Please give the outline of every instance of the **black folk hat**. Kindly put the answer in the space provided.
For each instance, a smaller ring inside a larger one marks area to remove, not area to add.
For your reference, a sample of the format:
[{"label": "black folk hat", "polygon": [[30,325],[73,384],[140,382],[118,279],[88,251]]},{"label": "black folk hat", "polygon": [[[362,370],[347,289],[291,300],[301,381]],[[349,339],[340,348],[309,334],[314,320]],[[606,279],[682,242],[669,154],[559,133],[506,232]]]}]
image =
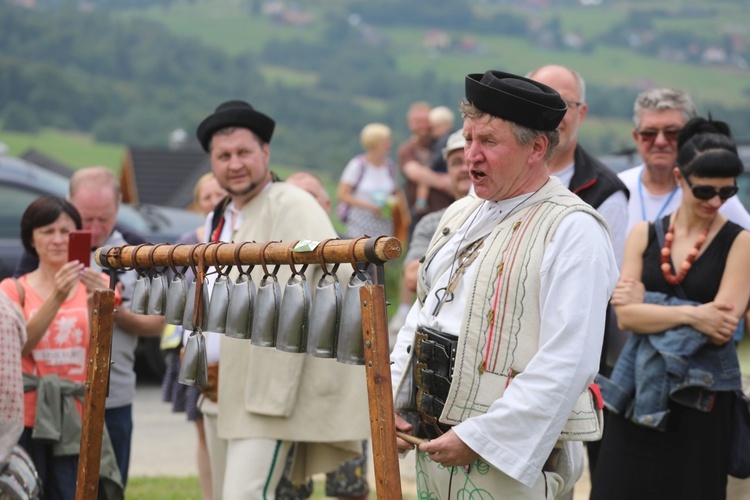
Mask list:
[{"label": "black folk hat", "polygon": [[208,152],[211,139],[215,132],[226,127],[236,127],[247,128],[256,134],[265,144],[270,142],[275,126],[274,120],[264,114],[257,111],[248,103],[237,99],[220,104],[215,111],[201,122],[197,129],[196,135],[204,150]]},{"label": "black folk hat", "polygon": [[567,104],[555,90],[550,87],[530,79],[512,74],[494,70],[490,70],[482,74],[468,74],[465,81],[465,91],[467,101],[480,110],[499,118],[536,130],[550,131],[555,130],[564,117],[567,110]]}]

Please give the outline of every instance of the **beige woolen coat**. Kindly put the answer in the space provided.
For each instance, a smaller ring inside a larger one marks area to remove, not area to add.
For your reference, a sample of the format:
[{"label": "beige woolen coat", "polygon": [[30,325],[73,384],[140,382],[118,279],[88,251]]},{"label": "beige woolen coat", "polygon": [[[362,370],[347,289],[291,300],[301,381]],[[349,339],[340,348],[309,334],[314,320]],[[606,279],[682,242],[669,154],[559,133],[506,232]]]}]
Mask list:
[{"label": "beige woolen coat", "polygon": [[[250,341],[222,337],[220,357],[218,431],[220,437],[230,439],[259,437],[299,442],[292,480],[296,481],[313,474],[335,469],[340,462],[362,453],[361,441],[369,436],[368,402],[364,367],[341,364],[334,359],[322,359],[303,354],[286,353],[272,348],[252,346]],[[243,224],[233,235],[233,242],[253,241],[260,243],[271,241],[293,242],[302,239],[318,241],[337,236],[327,214],[308,193],[294,186],[278,182],[272,184],[242,209]],[[321,273],[319,266],[310,266],[305,274],[313,293]],[[277,275],[282,290],[291,273],[289,266],[282,266]],[[342,265],[337,274],[344,287],[351,273],[351,267]],[[256,266],[251,275],[257,286],[263,275],[261,266]]]}]

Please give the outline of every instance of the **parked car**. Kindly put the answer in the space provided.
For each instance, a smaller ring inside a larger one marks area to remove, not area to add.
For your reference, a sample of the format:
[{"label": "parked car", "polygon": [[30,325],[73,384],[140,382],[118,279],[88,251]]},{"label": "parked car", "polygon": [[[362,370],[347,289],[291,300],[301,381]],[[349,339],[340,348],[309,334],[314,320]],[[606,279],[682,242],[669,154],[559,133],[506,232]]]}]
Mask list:
[{"label": "parked car", "polygon": [[[19,235],[21,217],[27,206],[38,197],[44,195],[66,196],[68,189],[68,178],[17,158],[0,156],[0,228],[0,280],[12,275],[15,266],[23,252],[23,247]],[[118,226],[139,234],[147,241],[154,243],[174,242],[184,233],[199,226],[203,221],[202,217],[196,213],[177,208],[153,205],[144,205],[134,206],[122,203],[119,211],[117,221]],[[161,377],[165,369],[164,359],[160,350],[158,338],[141,338],[136,352],[138,369],[142,372],[144,367],[152,375]]]}]

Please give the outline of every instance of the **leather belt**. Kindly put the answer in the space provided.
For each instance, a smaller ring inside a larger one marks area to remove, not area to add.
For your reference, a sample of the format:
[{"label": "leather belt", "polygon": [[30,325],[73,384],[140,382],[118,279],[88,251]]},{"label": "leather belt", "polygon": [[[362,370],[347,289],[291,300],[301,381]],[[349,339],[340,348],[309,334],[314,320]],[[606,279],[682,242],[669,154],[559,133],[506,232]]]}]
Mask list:
[{"label": "leather belt", "polygon": [[439,423],[438,420],[443,410],[450,388],[457,347],[457,337],[428,328],[422,327],[417,329],[415,350],[414,377],[417,393],[416,402],[420,417],[419,437],[433,439],[448,431],[451,426]]}]

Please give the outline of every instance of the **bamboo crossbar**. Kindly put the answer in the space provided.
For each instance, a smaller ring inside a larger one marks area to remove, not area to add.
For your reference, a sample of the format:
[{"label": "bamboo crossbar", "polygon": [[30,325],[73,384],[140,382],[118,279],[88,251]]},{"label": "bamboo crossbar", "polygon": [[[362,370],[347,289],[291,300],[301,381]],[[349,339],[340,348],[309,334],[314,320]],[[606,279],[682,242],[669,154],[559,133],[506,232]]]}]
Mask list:
[{"label": "bamboo crossbar", "polygon": [[[317,248],[308,252],[290,251],[297,242],[270,242],[266,244],[251,242],[243,243],[208,243],[192,245],[174,245],[164,244],[128,245],[120,247],[102,247],[96,251],[95,260],[100,266],[110,269],[125,269],[174,266],[173,267],[197,266],[202,253],[204,265],[209,266],[248,265],[261,265],[264,259],[267,265],[321,264],[321,255]],[[381,263],[397,259],[402,253],[401,241],[394,237],[379,237],[377,238],[333,239],[322,242],[323,246],[322,257],[326,264],[351,263],[350,250],[353,245],[354,263],[370,262]]]}]

